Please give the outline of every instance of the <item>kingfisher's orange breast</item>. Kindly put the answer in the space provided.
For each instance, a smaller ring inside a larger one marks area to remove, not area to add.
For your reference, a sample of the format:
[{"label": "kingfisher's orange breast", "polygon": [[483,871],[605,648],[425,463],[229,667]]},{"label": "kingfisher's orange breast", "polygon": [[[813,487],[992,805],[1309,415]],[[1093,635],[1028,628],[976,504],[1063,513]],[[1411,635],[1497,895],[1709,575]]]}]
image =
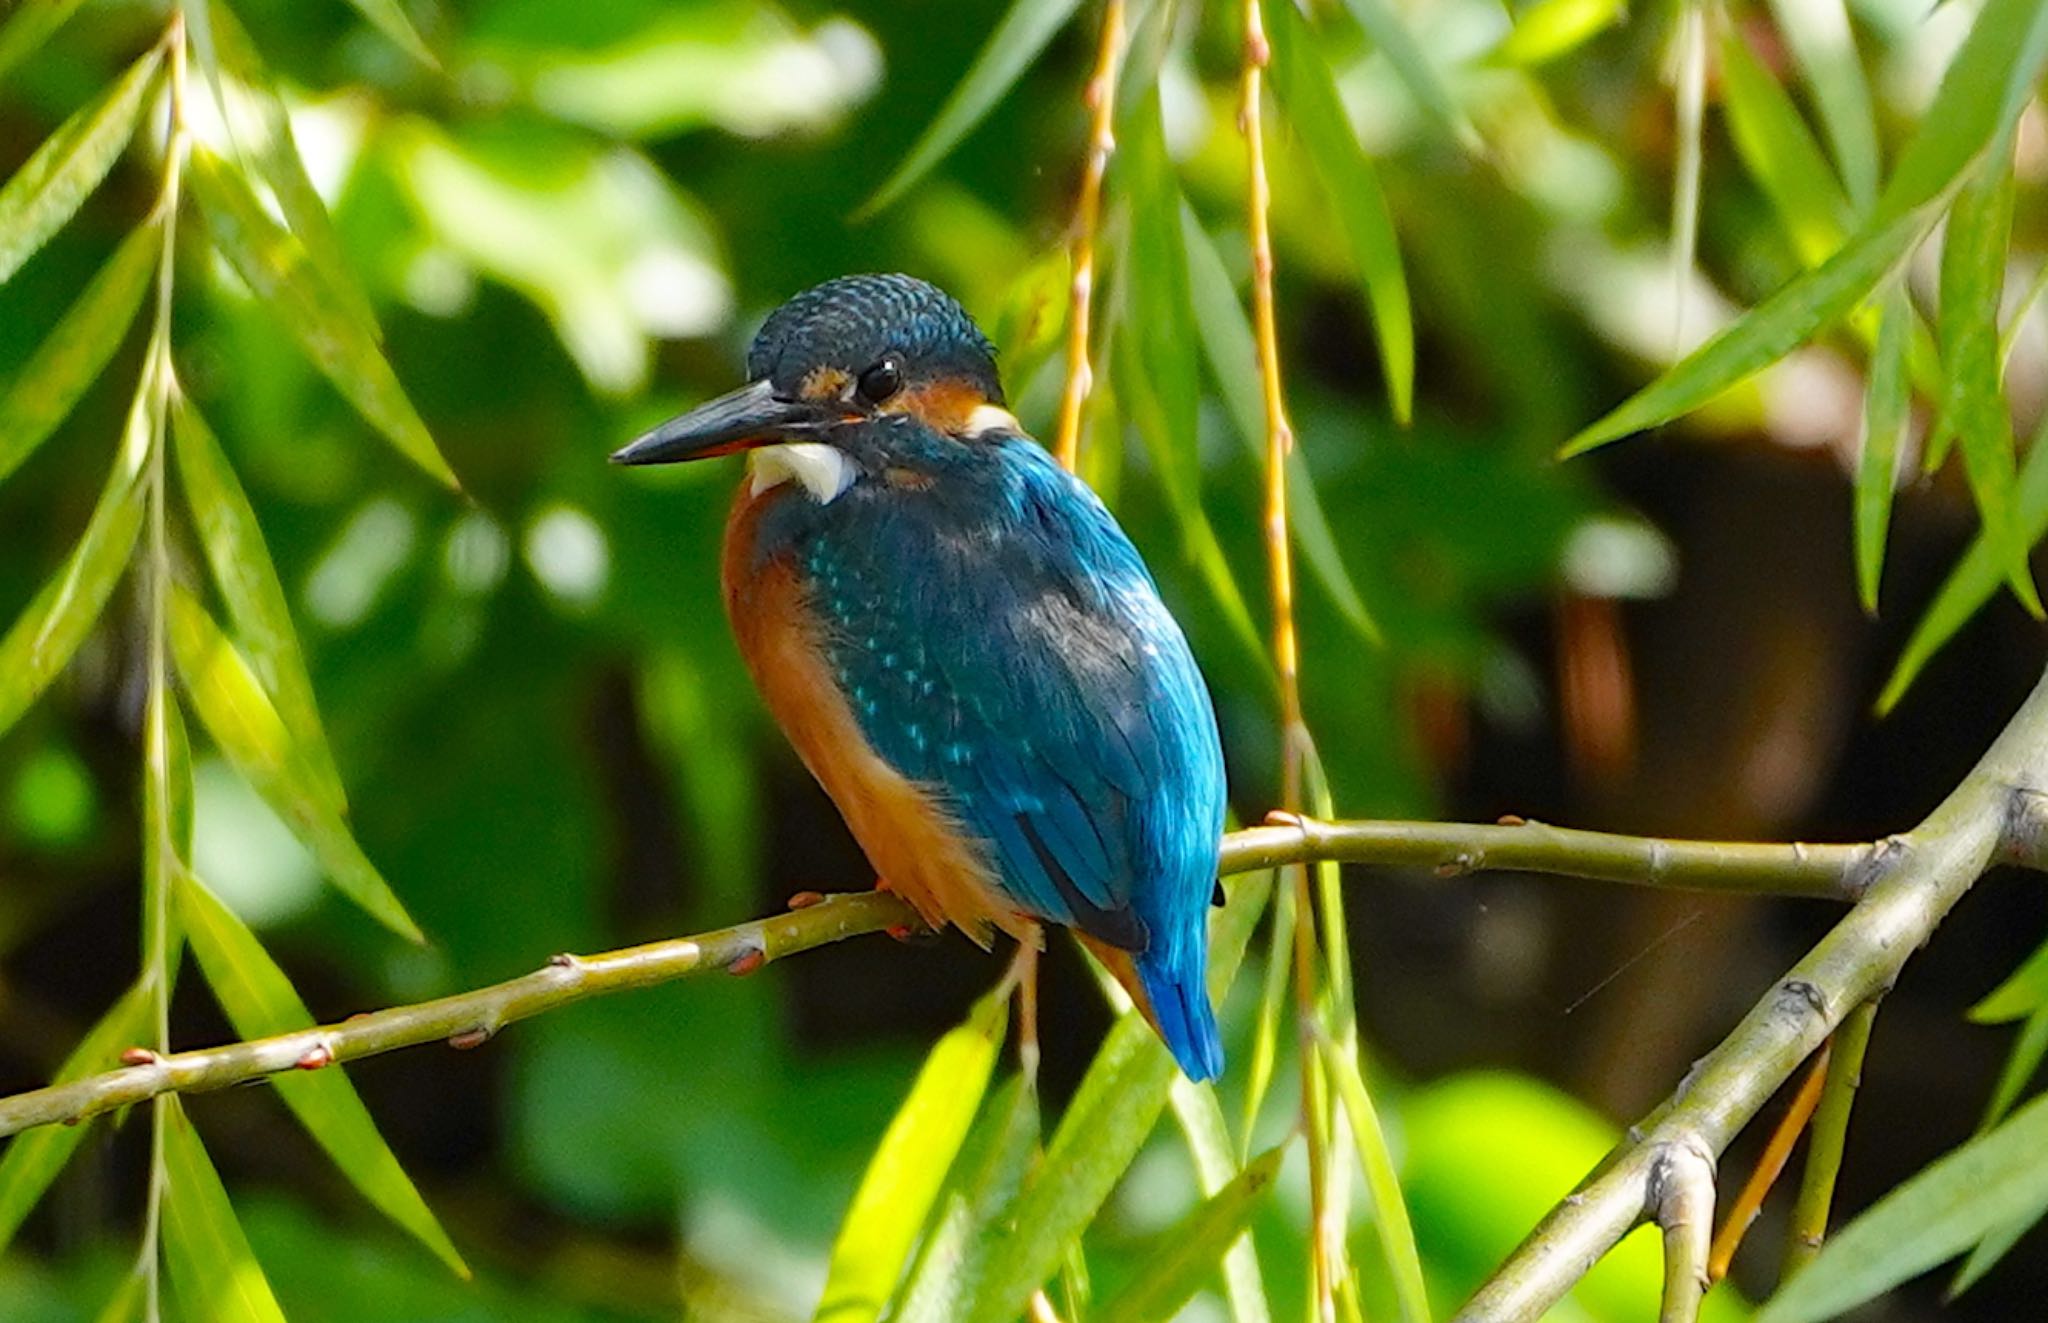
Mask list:
[{"label": "kingfisher's orange breast", "polygon": [[823,648],[823,628],[799,572],[788,555],[772,555],[756,563],[756,524],[775,501],[809,499],[787,483],[754,493],[750,479],[742,484],[726,526],[722,557],[722,580],[726,609],[743,658],[773,717],[836,805],[887,888],[902,896],[933,927],[950,922],[986,947],[992,925],[1026,941],[1036,925],[1004,899],[983,850],[926,787],[903,776],[873,751],[843,693]]}]

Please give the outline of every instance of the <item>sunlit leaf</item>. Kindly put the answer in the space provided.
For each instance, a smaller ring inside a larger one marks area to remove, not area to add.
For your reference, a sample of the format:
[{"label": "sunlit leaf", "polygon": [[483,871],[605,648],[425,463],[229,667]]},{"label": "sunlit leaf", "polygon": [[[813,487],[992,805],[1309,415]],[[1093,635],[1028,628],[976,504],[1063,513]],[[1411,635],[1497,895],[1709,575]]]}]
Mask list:
[{"label": "sunlit leaf", "polygon": [[147,1272],[139,1267],[124,1276],[120,1285],[95,1317],[93,1323],[145,1323],[147,1307]]},{"label": "sunlit leaf", "polygon": [[121,344],[155,272],[162,247],[162,232],[156,223],[135,229],[41,342],[0,398],[0,481],[26,460],[69,414]]},{"label": "sunlit leaf", "polygon": [[1514,25],[1490,57],[1491,62],[1531,68],[1569,53],[1621,20],[1626,15],[1626,0],[1540,0],[1517,13]]},{"label": "sunlit leaf", "polygon": [[175,973],[182,940],[173,891],[176,878],[189,868],[194,820],[194,793],[189,743],[180,708],[169,685],[150,684],[144,716],[143,841],[144,880],[141,946],[154,969],[160,964],[167,978]]},{"label": "sunlit leaf", "polygon": [[306,844],[338,889],[393,931],[415,942],[425,940],[387,883],[361,850],[344,819],[319,787],[305,751],[296,744],[250,666],[188,590],[176,584],[170,597],[169,633],[172,655],[195,712],[219,748]]},{"label": "sunlit leaf", "polygon": [[47,38],[60,28],[81,5],[84,0],[21,0],[0,28],[0,78],[5,78],[14,67],[37,50]]},{"label": "sunlit leaf", "polygon": [[1371,313],[1392,412],[1404,424],[1411,417],[1415,364],[1410,298],[1392,217],[1373,164],[1358,141],[1314,34],[1291,4],[1277,4],[1265,10],[1272,49],[1273,86],[1321,184],[1360,276]]},{"label": "sunlit leaf", "polygon": [[181,395],[175,400],[172,418],[179,475],[197,534],[240,639],[296,747],[303,752],[311,784],[339,811],[346,812],[346,796],[319,716],[310,680],[284,592],[254,511],[218,440],[190,400]]},{"label": "sunlit leaf", "polygon": [[1741,33],[1732,27],[1724,33],[1720,53],[1723,93],[1732,137],[1744,165],[1772,203],[1804,265],[1818,266],[1839,247],[1848,226],[1849,203],[1791,97],[1751,50]]},{"label": "sunlit leaf", "polygon": [[2029,1213],[2048,1206],[2048,1095],[2021,1108],[1999,1127],[1962,1145],[1895,1188],[1834,1236],[1813,1262],[1788,1282],[1757,1316],[1757,1323],[1810,1323],[1833,1318],[1957,1254]]},{"label": "sunlit leaf", "polygon": [[1079,6],[1079,0],[1015,0],[963,78],[907,153],[905,158],[861,208],[861,214],[872,214],[890,205],[917,183],[965,137],[1008,91]]},{"label": "sunlit leaf", "polygon": [[237,1219],[225,1189],[176,1095],[167,1095],[157,1100],[157,1123],[162,1129],[163,1160],[166,1177],[163,1208],[163,1255],[184,1317],[215,1323],[285,1323],[281,1309]]},{"label": "sunlit leaf", "polygon": [[[90,1124],[45,1126],[20,1133],[8,1140],[4,1156],[0,1156],[0,1250],[4,1250],[87,1133]],[[117,1068],[120,1052],[149,1038],[151,1000],[145,987],[139,984],[129,989],[70,1052],[57,1071],[53,1083],[62,1083]]]},{"label": "sunlit leaf", "polygon": [[[1218,1195],[1241,1170],[1232,1145],[1222,1107],[1213,1088],[1196,1085],[1182,1077],[1171,1081],[1169,1101],[1179,1122],[1195,1168],[1199,1186],[1204,1196]],[[1224,1251],[1221,1268],[1225,1295],[1234,1323],[1269,1323],[1271,1312],[1267,1301],[1257,1247],[1251,1235],[1243,1234]]]},{"label": "sunlit leaf", "polygon": [[1342,1104],[1373,1201],[1375,1229],[1392,1276],[1401,1316],[1406,1323],[1427,1323],[1431,1316],[1425,1280],[1407,1209],[1381,1123],[1362,1076],[1355,1053],[1341,1049],[1336,1043],[1325,1039],[1321,1046],[1329,1077]]},{"label": "sunlit leaf", "polygon": [[438,68],[438,62],[428,48],[398,0],[350,0],[350,3],[393,42],[426,65]]},{"label": "sunlit leaf", "polygon": [[1178,1224],[1159,1235],[1157,1250],[1146,1256],[1137,1275],[1089,1316],[1096,1323],[1151,1323],[1169,1319],[1215,1275],[1222,1252],[1241,1236],[1266,1197],[1277,1176],[1285,1150],[1284,1144],[1259,1155],[1223,1188],[1190,1211]]},{"label": "sunlit leaf", "polygon": [[[277,1075],[272,1081],[280,1097],[341,1171],[371,1203],[420,1241],[458,1275],[469,1277],[467,1266],[382,1137],[365,1105],[340,1066]],[[238,1035],[246,1040],[309,1029],[317,1023],[282,971],[246,924],[188,871],[177,878],[176,899],[187,937],[207,982]]]},{"label": "sunlit leaf", "polygon": [[1865,393],[1854,505],[1856,561],[1859,595],[1866,612],[1876,613],[1888,525],[1904,447],[1904,433],[1910,418],[1911,390],[1907,359],[1913,317],[1909,296],[1902,282],[1894,285],[1882,299],[1878,343],[1872,356]]},{"label": "sunlit leaf", "polygon": [[1869,206],[1877,194],[1879,162],[1875,112],[1843,0],[1770,0],[1777,27],[1791,49],[1811,89],[1850,199],[1860,209]]},{"label": "sunlit leaf", "polygon": [[980,1284],[994,1250],[1006,1236],[1005,1214],[1018,1194],[1039,1142],[1038,1095],[1021,1075],[995,1090],[960,1150],[925,1235],[915,1264],[900,1293],[900,1305],[889,1312],[893,1323],[954,1323],[963,1317]]},{"label": "sunlit leaf", "polygon": [[831,1255],[827,1281],[814,1318],[820,1323],[862,1323],[879,1318],[981,1105],[1003,1037],[1010,1004],[1008,989],[982,997],[961,1026],[948,1033],[934,1048],[876,1150],[843,1221]]},{"label": "sunlit leaf", "polygon": [[271,220],[240,176],[203,146],[193,146],[188,174],[221,252],[261,303],[267,304],[312,361],[336,387],[395,447],[429,474],[452,488],[458,484],[391,368],[355,314],[314,267],[302,243]]},{"label": "sunlit leaf", "polygon": [[2048,1050],[2048,1004],[2042,1004],[2030,1014],[2017,1037],[1986,1108],[1980,1131],[1990,1129],[2004,1119],[2023,1095]]},{"label": "sunlit leaf", "polygon": [[1941,295],[1937,328],[1948,375],[1941,413],[1960,441],[1964,465],[1988,541],[2000,550],[2003,567],[2014,592],[2035,616],[2044,615],[2027,560],[2030,539],[2025,538],[2017,517],[2015,464],[2010,414],[2001,389],[1998,312],[2011,229],[2014,187],[2009,161],[2001,154],[1975,175],[1957,195],[1949,216],[1941,263]]},{"label": "sunlit leaf", "polygon": [[1249,1157],[1250,1144],[1275,1077],[1280,1048],[1281,1020],[1291,969],[1289,954],[1294,941],[1295,925],[1299,920],[1295,887],[1279,887],[1256,1011],[1250,1054],[1244,1068],[1244,1093],[1240,1128],[1242,1152]]},{"label": "sunlit leaf", "polygon": [[153,47],[95,102],[75,112],[46,140],[0,191],[0,283],[5,281],[66,223],[101,182],[132,137],[161,63],[161,49]]},{"label": "sunlit leaf", "polygon": [[1482,151],[1483,144],[1478,131],[1452,93],[1441,70],[1411,32],[1404,17],[1389,0],[1346,0],[1347,7],[1383,54],[1410,95],[1468,151]]},{"label": "sunlit leaf", "polygon": [[87,637],[126,566],[141,525],[145,505],[142,478],[151,443],[151,424],[145,392],[139,392],[126,423],[121,449],[81,538],[60,569],[42,588],[0,642],[0,733],[10,727],[61,671]]}]

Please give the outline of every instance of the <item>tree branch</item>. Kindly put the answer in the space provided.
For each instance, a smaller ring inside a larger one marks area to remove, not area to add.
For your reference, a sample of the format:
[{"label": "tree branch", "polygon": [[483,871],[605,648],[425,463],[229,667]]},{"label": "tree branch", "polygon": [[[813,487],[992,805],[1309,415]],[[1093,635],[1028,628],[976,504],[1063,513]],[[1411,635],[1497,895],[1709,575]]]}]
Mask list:
[{"label": "tree branch", "polygon": [[1981,761],[1931,815],[1910,833],[1885,841],[1856,906],[1784,977],[1775,984],[1719,1046],[1695,1065],[1669,1101],[1637,1127],[1572,1196],[1555,1208],[1458,1316],[1459,1323],[1519,1323],[1539,1319],[1633,1226],[1655,1213],[1652,1179],[1661,1156],[1677,1144],[1697,1141],[1715,1156],[1849,1012],[1889,987],[1905,962],[1988,867],[2002,860],[2032,858],[2014,839],[2048,779],[2048,677],[2044,677]]}]

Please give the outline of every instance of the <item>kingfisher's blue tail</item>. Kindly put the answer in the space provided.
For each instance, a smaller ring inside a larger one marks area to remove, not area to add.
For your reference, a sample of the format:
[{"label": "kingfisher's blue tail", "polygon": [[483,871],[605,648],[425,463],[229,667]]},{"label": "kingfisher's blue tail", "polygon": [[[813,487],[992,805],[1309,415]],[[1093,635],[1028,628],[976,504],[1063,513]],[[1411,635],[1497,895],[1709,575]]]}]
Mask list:
[{"label": "kingfisher's blue tail", "polygon": [[1139,955],[1134,962],[1145,990],[1156,1029],[1188,1078],[1197,1083],[1219,1077],[1224,1067],[1224,1056],[1217,1022],[1207,993],[1204,943],[1194,943],[1194,951]]}]

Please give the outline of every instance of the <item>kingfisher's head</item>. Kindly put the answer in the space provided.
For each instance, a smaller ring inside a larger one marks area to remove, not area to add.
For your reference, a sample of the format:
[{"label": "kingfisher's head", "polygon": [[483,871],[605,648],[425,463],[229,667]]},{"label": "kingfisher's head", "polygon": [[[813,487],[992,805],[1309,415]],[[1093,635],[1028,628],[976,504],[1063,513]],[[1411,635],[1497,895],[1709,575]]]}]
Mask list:
[{"label": "kingfisher's head", "polygon": [[613,462],[633,465],[677,462],[756,449],[755,490],[794,478],[820,502],[832,501],[860,475],[859,450],[885,447],[904,421],[922,422],[923,432],[966,442],[1017,427],[1005,407],[991,345],[957,301],[929,283],[902,274],[845,276],[804,291],[772,313],[756,336],[748,353],[748,384],[663,424],[612,455]]}]

